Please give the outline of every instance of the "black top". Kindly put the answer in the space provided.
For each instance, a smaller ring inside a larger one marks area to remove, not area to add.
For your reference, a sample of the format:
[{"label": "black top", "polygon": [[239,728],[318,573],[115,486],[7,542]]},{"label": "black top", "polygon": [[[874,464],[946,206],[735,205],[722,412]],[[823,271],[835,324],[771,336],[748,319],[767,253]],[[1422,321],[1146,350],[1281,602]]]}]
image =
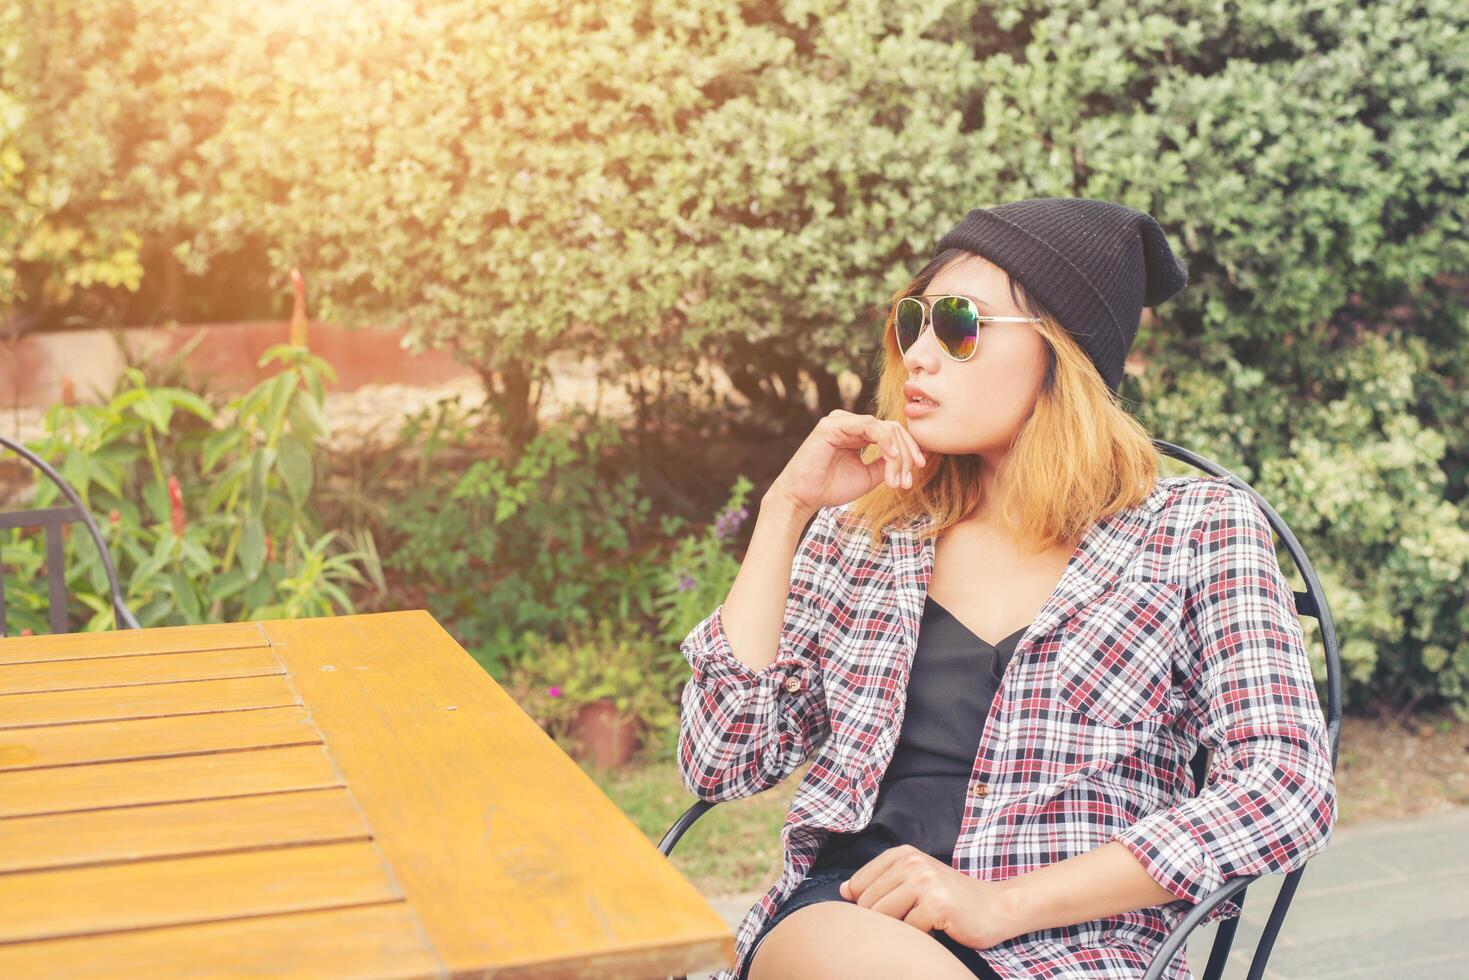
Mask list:
[{"label": "black top", "polygon": [[860,867],[891,846],[908,842],[945,863],[951,862],[963,814],[966,795],[984,725],[1001,678],[1025,627],[993,645],[978,637],[929,596],[926,602],[908,685],[904,718],[895,751],[880,785],[870,823],[856,832],[830,834],[812,868]]}]

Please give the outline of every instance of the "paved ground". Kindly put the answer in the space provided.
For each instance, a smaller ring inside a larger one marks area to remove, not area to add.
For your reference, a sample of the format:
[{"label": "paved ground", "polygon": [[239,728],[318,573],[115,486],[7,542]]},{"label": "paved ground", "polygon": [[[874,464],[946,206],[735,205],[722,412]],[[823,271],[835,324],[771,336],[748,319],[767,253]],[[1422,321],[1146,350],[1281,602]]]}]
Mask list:
[{"label": "paved ground", "polygon": [[[1329,847],[1308,864],[1271,955],[1265,980],[1368,978],[1375,980],[1469,980],[1469,807],[1434,816],[1337,830]],[[1268,876],[1249,888],[1225,978],[1242,980],[1282,879]],[[1189,963],[1197,977],[1206,965],[1217,925],[1196,930],[1189,944]],[[733,929],[758,896],[713,902]],[[690,974],[690,980],[709,977],[709,973]]]}]

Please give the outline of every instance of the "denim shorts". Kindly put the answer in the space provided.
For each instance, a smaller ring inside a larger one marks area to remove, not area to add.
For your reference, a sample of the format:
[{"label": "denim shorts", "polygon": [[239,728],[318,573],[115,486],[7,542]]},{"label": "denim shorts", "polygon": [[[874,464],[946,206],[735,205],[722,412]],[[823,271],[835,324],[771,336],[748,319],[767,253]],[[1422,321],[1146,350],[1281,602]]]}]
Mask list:
[{"label": "denim shorts", "polygon": [[[748,980],[750,967],[760,943],[776,924],[798,909],[823,901],[851,901],[840,894],[839,886],[856,872],[859,868],[837,868],[812,871],[777,909],[771,919],[756,937],[737,980]],[[999,976],[976,951],[957,942],[941,929],[928,933],[953,953],[975,976],[989,980],[1000,980]]]}]

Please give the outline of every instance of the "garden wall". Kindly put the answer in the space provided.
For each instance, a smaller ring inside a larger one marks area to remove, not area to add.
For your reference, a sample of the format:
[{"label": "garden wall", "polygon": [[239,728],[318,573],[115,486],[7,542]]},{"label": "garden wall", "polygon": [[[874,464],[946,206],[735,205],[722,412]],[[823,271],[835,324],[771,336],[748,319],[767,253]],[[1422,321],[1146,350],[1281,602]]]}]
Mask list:
[{"label": "garden wall", "polygon": [[[7,408],[44,408],[61,400],[67,378],[79,399],[89,400],[93,391],[109,392],[125,364],[121,353],[107,330],[84,330],[30,335],[15,342],[0,344],[0,406]],[[207,335],[186,360],[192,376],[210,378],[219,391],[244,391],[268,373],[256,367],[260,356],[270,345],[288,341],[288,321],[245,322],[123,328],[124,343],[138,355],[164,361],[201,331]],[[369,384],[390,383],[431,386],[473,376],[473,372],[455,361],[447,351],[429,351],[415,356],[402,349],[400,331],[374,328],[353,329],[315,321],[309,325],[308,341],[312,351],[325,357],[337,372],[336,391],[352,390]]]}]

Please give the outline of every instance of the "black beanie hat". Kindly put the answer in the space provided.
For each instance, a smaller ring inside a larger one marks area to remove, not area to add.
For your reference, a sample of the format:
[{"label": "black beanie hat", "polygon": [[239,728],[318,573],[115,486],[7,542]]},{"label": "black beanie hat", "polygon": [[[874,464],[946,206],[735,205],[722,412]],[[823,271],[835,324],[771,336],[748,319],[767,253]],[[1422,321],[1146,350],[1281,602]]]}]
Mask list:
[{"label": "black beanie hat", "polygon": [[933,253],[957,246],[994,262],[1027,288],[1085,349],[1107,385],[1115,392],[1121,383],[1125,358],[1135,340],[1143,307],[1161,304],[1188,284],[1187,268],[1171,250],[1164,232],[1151,215],[1111,202],[1097,199],[1048,197],[1009,202],[991,209],[971,209],[957,226],[940,238]]}]

